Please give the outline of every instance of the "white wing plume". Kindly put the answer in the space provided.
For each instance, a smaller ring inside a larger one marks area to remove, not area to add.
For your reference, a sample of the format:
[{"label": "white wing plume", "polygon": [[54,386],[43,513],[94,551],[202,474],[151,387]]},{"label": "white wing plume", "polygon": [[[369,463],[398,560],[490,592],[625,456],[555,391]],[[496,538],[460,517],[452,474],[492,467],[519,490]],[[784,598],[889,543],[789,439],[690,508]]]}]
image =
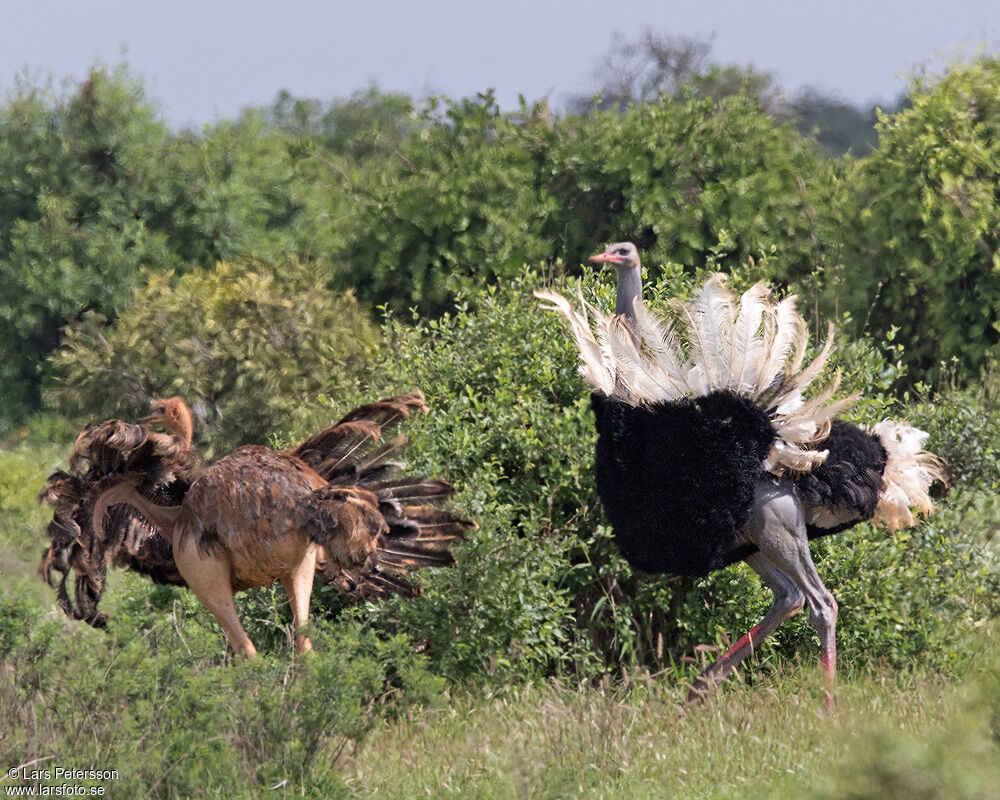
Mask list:
[{"label": "white wing plume", "polygon": [[542,309],[560,313],[568,320],[583,362],[580,367],[580,374],[592,387],[608,396],[613,396],[615,382],[614,377],[615,373],[612,360],[606,357],[591,330],[590,322],[586,315],[586,305],[580,296],[581,305],[584,309],[584,317],[578,314],[567,299],[558,293],[550,291],[535,291],[535,296],[541,300],[552,303]]},{"label": "white wing plume", "polygon": [[825,459],[826,453],[813,447],[828,435],[831,420],[855,400],[855,395],[836,401],[832,399],[839,385],[839,377],[805,401],[802,394],[820,374],[832,348],[832,324],[822,351],[810,364],[802,368],[808,340],[808,328],[796,309],[794,295],[778,302],[764,283],[758,283],[738,298],[727,288],[725,275],[717,274],[708,279],[691,302],[674,304],[673,318],[665,318],[636,302],[634,321],[600,313],[580,297],[581,313],[555,291],[536,291],[535,296],[548,303],[544,309],[558,312],[568,320],[581,357],[580,375],[597,391],[632,405],[674,401],[684,397],[697,397],[715,390],[727,390],[751,399],[769,415],[779,437],[765,464],[771,472],[808,471]]}]

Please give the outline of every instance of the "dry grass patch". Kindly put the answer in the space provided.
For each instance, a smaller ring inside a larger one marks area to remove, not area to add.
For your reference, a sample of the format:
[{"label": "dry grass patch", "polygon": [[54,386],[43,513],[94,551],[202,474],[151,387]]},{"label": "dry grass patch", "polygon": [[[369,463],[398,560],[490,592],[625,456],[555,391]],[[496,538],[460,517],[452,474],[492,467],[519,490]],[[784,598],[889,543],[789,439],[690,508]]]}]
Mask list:
[{"label": "dry grass patch", "polygon": [[841,687],[836,712],[824,711],[818,677],[794,665],[776,676],[760,678],[753,688],[733,683],[697,709],[682,706],[683,690],[658,679],[635,682],[630,691],[601,688],[572,688],[556,683],[513,690],[491,698],[455,697],[446,709],[429,710],[375,732],[349,763],[345,776],[352,790],[360,797],[607,798],[719,797],[769,795],[815,785],[851,757],[859,740],[884,728],[919,738],[928,736],[937,722],[965,703],[966,690],[934,678],[908,678],[875,673],[848,681]]}]

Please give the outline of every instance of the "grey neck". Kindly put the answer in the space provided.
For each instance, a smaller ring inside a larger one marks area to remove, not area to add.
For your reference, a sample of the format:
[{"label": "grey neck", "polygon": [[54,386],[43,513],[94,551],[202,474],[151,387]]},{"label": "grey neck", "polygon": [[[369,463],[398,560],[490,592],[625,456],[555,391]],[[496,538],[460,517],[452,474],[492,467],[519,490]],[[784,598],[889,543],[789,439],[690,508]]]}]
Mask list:
[{"label": "grey neck", "polygon": [[641,273],[638,265],[630,268],[617,270],[617,288],[615,313],[624,316],[631,322],[636,322],[635,303],[637,298],[641,297]]}]

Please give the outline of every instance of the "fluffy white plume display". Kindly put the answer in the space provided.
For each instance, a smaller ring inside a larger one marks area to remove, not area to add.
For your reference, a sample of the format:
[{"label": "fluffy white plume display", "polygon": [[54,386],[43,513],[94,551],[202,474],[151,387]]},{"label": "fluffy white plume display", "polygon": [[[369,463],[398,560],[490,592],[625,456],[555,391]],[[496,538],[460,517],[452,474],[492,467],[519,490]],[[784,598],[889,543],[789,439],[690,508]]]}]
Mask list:
[{"label": "fluffy white plume display", "polygon": [[831,420],[857,399],[855,394],[837,401],[832,399],[839,386],[839,374],[810,398],[803,398],[803,391],[819,376],[832,348],[833,327],[831,323],[825,345],[815,359],[803,368],[809,329],[796,309],[794,295],[778,302],[764,282],[756,284],[737,298],[729,289],[722,273],[710,278],[691,301],[674,303],[673,317],[660,316],[637,301],[634,324],[620,316],[603,314],[579,297],[581,312],[555,291],[536,291],[535,295],[568,320],[581,355],[581,375],[596,391],[633,405],[675,401],[685,397],[698,397],[715,390],[727,390],[751,399],[769,414],[779,436],[765,467],[777,475],[787,470],[806,472],[824,461],[827,452],[810,447],[827,437]]},{"label": "fluffy white plume display", "polygon": [[934,481],[946,482],[944,465],[940,458],[922,449],[929,434],[906,423],[892,420],[884,420],[875,425],[872,432],[881,442],[887,453],[887,461],[883,476],[884,486],[875,512],[874,521],[883,523],[891,530],[912,526],[916,521],[910,507],[915,507],[924,514],[933,513],[934,505],[928,493],[931,485]]}]

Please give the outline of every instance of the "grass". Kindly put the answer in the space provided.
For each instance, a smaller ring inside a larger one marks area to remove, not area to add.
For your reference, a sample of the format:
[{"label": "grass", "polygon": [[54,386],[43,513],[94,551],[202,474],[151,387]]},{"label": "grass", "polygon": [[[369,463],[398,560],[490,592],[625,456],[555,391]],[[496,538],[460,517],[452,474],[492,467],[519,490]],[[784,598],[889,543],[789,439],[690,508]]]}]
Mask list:
[{"label": "grass", "polygon": [[50,472],[65,461],[71,445],[41,444],[22,444],[10,449],[0,449],[0,570],[6,590],[12,589],[11,583],[16,584],[18,593],[24,593],[41,603],[52,601],[54,596],[35,575],[41,551],[49,543],[43,531],[51,515],[51,509],[38,505],[36,498]]},{"label": "grass", "polygon": [[[902,677],[876,670],[849,678],[839,689],[837,709],[825,711],[815,671],[795,665],[748,685],[733,683],[700,707],[688,710],[681,703],[682,692],[661,680],[644,680],[626,694],[612,689],[575,687],[554,683],[512,690],[493,698],[466,696],[453,698],[446,708],[429,710],[374,731],[347,766],[345,780],[357,798],[655,798],[802,797],[827,792],[828,796],[949,797],[958,784],[938,768],[954,756],[950,743],[977,754],[972,770],[960,759],[965,778],[977,789],[993,785],[1000,793],[1000,749],[989,734],[988,720],[969,711],[980,692],[976,681],[953,686],[931,675]],[[888,754],[896,753],[912,775],[924,770],[945,787],[938,794],[895,794],[893,781],[904,776],[879,760],[864,762],[874,741]],[[885,772],[885,793],[847,794],[850,784]],[[867,763],[865,777],[852,770],[857,763]]]},{"label": "grass", "polygon": [[[112,570],[105,606],[114,619],[108,635],[67,621],[56,608],[54,594],[34,574],[48,513],[33,500],[47,473],[64,459],[69,445],[22,444],[0,452],[0,767],[46,757],[66,766],[120,769],[111,795],[143,797],[572,798],[994,798],[1000,798],[1000,664],[994,623],[958,633],[950,643],[964,652],[949,680],[917,660],[904,669],[859,662],[843,664],[837,709],[825,711],[818,671],[804,646],[801,662],[782,662],[773,653],[748,665],[702,707],[686,709],[677,677],[634,672],[625,686],[552,681],[472,688],[453,683],[447,690],[405,639],[387,641],[348,621],[314,620],[317,654],[301,664],[292,659],[277,620],[248,620],[263,632],[276,625],[272,646],[256,664],[232,664],[214,620],[188,592],[156,588],[135,576]],[[971,521],[974,509],[955,508],[956,525]]]}]

